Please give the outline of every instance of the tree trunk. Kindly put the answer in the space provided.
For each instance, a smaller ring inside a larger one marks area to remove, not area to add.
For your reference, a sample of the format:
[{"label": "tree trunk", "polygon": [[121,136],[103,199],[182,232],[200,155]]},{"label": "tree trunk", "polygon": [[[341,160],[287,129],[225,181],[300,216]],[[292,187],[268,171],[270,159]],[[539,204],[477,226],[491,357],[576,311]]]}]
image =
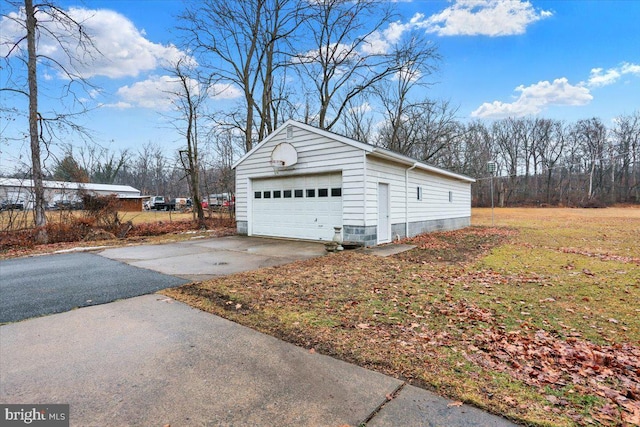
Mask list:
[{"label": "tree trunk", "polygon": [[592,162],[591,169],[589,174],[588,191],[587,199],[591,201],[593,194],[593,178],[595,171],[595,161],[592,160]]},{"label": "tree trunk", "polygon": [[25,7],[27,34],[28,64],[27,62],[28,74],[29,104],[29,124],[30,142],[32,165],[32,175],[34,199],[34,212],[35,226],[37,227],[36,242],[42,244],[47,243],[48,239],[47,233],[45,228],[46,222],[42,167],[41,166],[41,161],[39,137],[39,126],[38,103],[37,78],[36,35],[36,18],[32,0],[25,0]]}]

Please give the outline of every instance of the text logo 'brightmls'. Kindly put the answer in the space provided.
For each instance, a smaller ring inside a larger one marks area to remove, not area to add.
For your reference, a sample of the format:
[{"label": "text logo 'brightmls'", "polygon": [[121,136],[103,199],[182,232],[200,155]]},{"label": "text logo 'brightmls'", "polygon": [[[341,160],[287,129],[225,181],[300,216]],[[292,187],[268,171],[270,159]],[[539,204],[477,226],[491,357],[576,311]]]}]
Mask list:
[{"label": "text logo 'brightmls'", "polygon": [[0,404],[0,426],[5,427],[22,426],[45,427],[69,427],[69,404]]}]

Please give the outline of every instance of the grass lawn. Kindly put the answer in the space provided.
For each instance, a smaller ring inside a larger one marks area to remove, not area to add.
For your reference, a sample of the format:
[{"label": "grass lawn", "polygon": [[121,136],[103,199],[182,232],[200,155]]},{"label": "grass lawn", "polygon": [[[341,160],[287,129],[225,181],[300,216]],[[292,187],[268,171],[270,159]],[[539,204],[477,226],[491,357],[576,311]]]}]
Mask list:
[{"label": "grass lawn", "polygon": [[472,227],[464,230],[430,234],[409,240],[419,247],[385,259],[353,250],[283,266],[235,275],[165,291],[166,295],[293,343],[411,382],[456,400],[463,401],[523,423],[534,425],[640,425],[640,212],[639,208],[613,208],[593,210],[563,209],[495,209],[495,227],[491,227],[491,209],[474,209]]}]

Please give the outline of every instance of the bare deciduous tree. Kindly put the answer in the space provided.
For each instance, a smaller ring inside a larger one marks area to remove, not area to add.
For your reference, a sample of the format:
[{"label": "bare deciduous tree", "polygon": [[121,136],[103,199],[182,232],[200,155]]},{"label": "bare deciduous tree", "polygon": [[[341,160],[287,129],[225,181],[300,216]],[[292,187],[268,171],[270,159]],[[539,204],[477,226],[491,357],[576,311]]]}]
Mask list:
[{"label": "bare deciduous tree", "polygon": [[278,85],[280,77],[275,74],[287,64],[281,45],[285,45],[299,23],[299,3],[294,0],[251,0],[235,2],[224,0],[205,0],[189,6],[182,16],[183,25],[180,29],[186,34],[186,44],[191,47],[201,62],[211,73],[208,79],[213,91],[225,95],[224,91],[231,92],[239,89],[242,93],[243,101],[242,105],[228,121],[243,132],[245,139],[245,152],[252,148],[255,138],[253,130],[257,130],[257,138],[261,139],[275,128],[278,112],[273,109],[287,99],[274,91],[283,86]]},{"label": "bare deciduous tree", "polygon": [[[44,2],[34,5],[33,0],[25,0],[21,2],[6,2],[18,10],[2,16],[3,18],[22,29],[22,34],[13,40],[3,43],[3,49],[5,56],[6,85],[0,89],[25,96],[28,100],[28,107],[27,111],[31,157],[31,175],[33,182],[35,226],[39,228],[35,239],[40,243],[47,242],[44,190],[43,183],[42,148],[47,148],[55,134],[56,128],[66,127],[78,132],[85,133],[82,127],[73,122],[73,117],[86,111],[76,94],[74,87],[78,85],[83,86],[89,84],[76,69],[85,55],[91,56],[98,53],[81,23],[77,21],[63,9],[52,2]],[[39,92],[38,69],[41,66],[54,69],[56,73],[62,73],[67,81],[65,94],[73,98],[75,105],[81,105],[80,111],[67,112],[53,111],[45,113],[39,109]],[[47,54],[39,49],[39,42],[44,37],[55,42],[68,58],[64,63]],[[14,58],[22,67],[14,67]]]},{"label": "bare deciduous tree", "polygon": [[602,169],[601,161],[604,155],[607,138],[607,132],[606,128],[599,118],[592,118],[591,119],[579,120],[575,126],[575,131],[580,145],[584,154],[585,166],[589,171],[589,175],[587,195],[587,200],[591,200],[597,192],[601,189]]},{"label": "bare deciduous tree", "polygon": [[174,123],[176,128],[185,138],[186,148],[180,151],[180,160],[184,168],[188,182],[195,216],[201,227],[205,228],[205,220],[200,190],[199,137],[199,119],[204,115],[202,109],[203,103],[206,98],[206,91],[201,88],[198,79],[189,76],[189,68],[183,59],[179,59],[171,71],[177,82],[176,90],[169,93],[180,116]]},{"label": "bare deciduous tree", "polygon": [[422,37],[413,36],[402,48],[395,50],[395,60],[399,68],[397,72],[383,83],[374,87],[374,92],[381,103],[385,120],[385,124],[381,130],[378,144],[397,152],[407,155],[416,155],[415,143],[419,143],[421,129],[416,120],[432,112],[435,103],[422,95],[416,97],[416,92],[423,92],[428,88],[429,84],[426,79],[435,68],[435,61],[440,60],[434,45]]},{"label": "bare deciduous tree", "polygon": [[632,114],[620,116],[616,119],[612,131],[615,147],[618,157],[618,179],[622,202],[640,202],[640,112],[636,112]]},{"label": "bare deciduous tree", "polygon": [[306,32],[313,40],[313,45],[309,50],[298,53],[293,60],[304,83],[313,86],[306,103],[313,111],[305,114],[307,122],[315,124],[320,128],[330,130],[339,122],[353,100],[361,96],[381,81],[401,70],[405,64],[397,60],[397,54],[395,45],[389,53],[387,48],[380,48],[372,43],[384,26],[390,23],[393,16],[391,9],[374,0],[328,0],[316,2],[311,2],[308,6],[307,19],[305,20]]}]

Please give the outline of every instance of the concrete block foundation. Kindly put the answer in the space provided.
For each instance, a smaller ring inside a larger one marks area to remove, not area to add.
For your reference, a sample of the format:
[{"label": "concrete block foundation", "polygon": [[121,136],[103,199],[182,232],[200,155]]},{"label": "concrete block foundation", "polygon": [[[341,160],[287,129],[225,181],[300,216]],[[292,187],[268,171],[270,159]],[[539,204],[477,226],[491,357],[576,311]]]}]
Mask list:
[{"label": "concrete block foundation", "polygon": [[[392,224],[391,229],[393,241],[398,238],[412,237],[423,233],[453,230],[470,226],[470,217],[462,217],[458,218],[451,218],[413,222],[409,223],[409,233],[407,237],[405,223]],[[343,241],[348,242],[358,243],[364,246],[377,246],[377,226],[344,225],[342,232]],[[248,221],[237,221],[237,231],[239,235],[248,235]]]}]

